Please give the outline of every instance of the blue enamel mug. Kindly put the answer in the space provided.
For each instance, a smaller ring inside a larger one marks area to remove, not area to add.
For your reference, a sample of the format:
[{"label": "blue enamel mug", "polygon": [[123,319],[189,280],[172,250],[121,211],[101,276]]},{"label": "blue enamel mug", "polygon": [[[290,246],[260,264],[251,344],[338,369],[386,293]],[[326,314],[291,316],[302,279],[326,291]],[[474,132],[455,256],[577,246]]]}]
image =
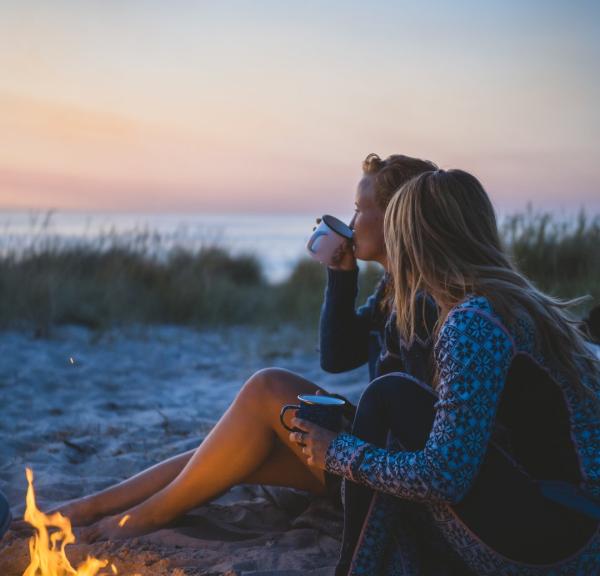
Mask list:
[{"label": "blue enamel mug", "polygon": [[346,402],[340,398],[323,395],[298,395],[299,405],[284,405],[280,413],[280,421],[284,428],[291,432],[297,432],[301,430],[295,428],[291,428],[285,423],[284,418],[285,413],[289,410],[296,410],[296,417],[315,423],[322,427],[335,432],[341,431],[343,427],[343,421],[344,409]]}]

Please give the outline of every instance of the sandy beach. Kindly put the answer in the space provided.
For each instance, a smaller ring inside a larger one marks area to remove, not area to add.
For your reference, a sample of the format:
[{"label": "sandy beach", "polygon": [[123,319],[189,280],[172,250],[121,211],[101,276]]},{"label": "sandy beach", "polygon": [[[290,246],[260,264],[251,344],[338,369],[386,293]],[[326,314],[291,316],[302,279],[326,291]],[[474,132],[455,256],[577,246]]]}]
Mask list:
[{"label": "sandy beach", "polygon": [[[33,468],[38,505],[43,511],[63,501],[89,493],[119,481],[163,459],[197,446],[228,406],[245,380],[260,367],[277,366],[293,370],[331,391],[341,393],[356,401],[367,381],[366,367],[344,374],[325,374],[319,367],[316,334],[285,327],[275,332],[249,327],[199,331],[175,326],[119,328],[101,333],[75,327],[56,328],[48,339],[35,339],[29,332],[0,332],[0,398],[3,408],[0,424],[3,439],[0,455],[0,487],[9,498],[15,517],[23,513],[26,488],[25,466]],[[182,576],[193,575],[288,576],[332,574],[340,545],[341,514],[327,499],[311,497],[304,492],[278,487],[237,486],[216,500],[189,513],[169,527],[149,535],[125,541],[70,546],[67,552],[74,566],[88,554],[111,560],[122,575]],[[29,562],[26,539],[9,534],[0,545],[0,573],[4,576],[20,576]]]}]

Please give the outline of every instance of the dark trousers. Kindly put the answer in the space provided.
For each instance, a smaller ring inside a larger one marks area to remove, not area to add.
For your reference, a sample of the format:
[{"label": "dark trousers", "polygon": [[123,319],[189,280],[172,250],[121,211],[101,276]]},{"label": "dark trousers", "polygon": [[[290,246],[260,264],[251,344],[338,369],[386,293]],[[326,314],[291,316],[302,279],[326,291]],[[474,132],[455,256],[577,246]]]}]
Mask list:
[{"label": "dark trousers", "polygon": [[[453,510],[468,527],[493,549],[514,560],[536,564],[555,562],[575,552],[595,531],[598,522],[543,498],[529,478],[509,457],[492,442],[488,447],[482,466],[468,494]],[[375,379],[364,392],[359,403],[353,426],[353,434],[366,441],[380,447],[385,447],[389,431],[404,450],[415,451],[423,448],[432,428],[436,395],[431,387],[401,373],[393,373]],[[347,481],[345,488],[345,511],[342,550],[337,574],[345,574],[350,563],[373,493],[372,489]],[[413,501],[414,506],[425,506]]]}]

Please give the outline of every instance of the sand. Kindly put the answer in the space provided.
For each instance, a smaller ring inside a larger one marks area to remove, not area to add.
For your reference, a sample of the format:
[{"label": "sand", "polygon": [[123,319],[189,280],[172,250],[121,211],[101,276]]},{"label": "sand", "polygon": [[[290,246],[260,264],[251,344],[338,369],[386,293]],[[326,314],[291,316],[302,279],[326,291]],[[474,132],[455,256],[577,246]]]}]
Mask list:
[{"label": "sand", "polygon": [[[285,326],[275,332],[249,327],[198,331],[180,327],[162,326],[119,329],[100,334],[76,327],[57,328],[49,339],[36,339],[27,332],[0,332],[0,401],[2,405],[0,463],[0,487],[8,497],[15,516],[22,514],[26,489],[25,466],[33,468],[39,508],[44,509],[113,484],[165,458],[197,446],[233,400],[240,387],[254,371],[271,365],[290,369],[334,392],[343,393],[356,402],[367,381],[366,367],[344,374],[332,375],[319,370],[316,333],[304,333]],[[70,546],[68,554],[74,565],[88,554],[111,560],[123,575],[166,576],[203,575],[288,576],[332,574],[340,545],[341,513],[330,501],[287,488],[238,485],[211,503],[199,507],[161,531],[131,540]],[[0,545],[0,575],[20,576],[29,561],[26,539],[9,533]]]}]

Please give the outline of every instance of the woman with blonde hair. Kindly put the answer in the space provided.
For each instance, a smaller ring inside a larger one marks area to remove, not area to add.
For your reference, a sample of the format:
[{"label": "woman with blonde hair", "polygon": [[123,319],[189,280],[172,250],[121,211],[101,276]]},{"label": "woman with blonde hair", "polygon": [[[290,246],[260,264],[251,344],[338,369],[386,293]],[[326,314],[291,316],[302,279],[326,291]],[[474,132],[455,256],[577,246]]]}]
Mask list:
[{"label": "woman with blonde hair", "polygon": [[[298,374],[280,368],[265,368],[250,376],[228,409],[197,448],[174,456],[99,492],[77,499],[57,508],[77,526],[87,526],[80,536],[89,541],[104,538],[125,538],[156,530],[193,508],[210,501],[237,483],[290,486],[317,495],[327,495],[340,505],[340,484],[337,476],[308,465],[301,448],[291,439],[279,421],[282,405],[296,402],[298,394],[326,393],[321,387]],[[370,379],[392,370],[408,371],[419,377],[425,377],[432,345],[426,329],[435,323],[437,311],[431,301],[420,298],[426,312],[419,342],[397,354],[386,354],[385,349],[385,329],[390,319],[384,304],[388,276],[384,276],[374,292],[362,307],[354,309],[358,286],[358,259],[386,265],[383,223],[386,206],[398,188],[413,177],[436,167],[433,163],[403,155],[393,155],[384,159],[370,153],[362,163],[362,175],[355,194],[355,213],[350,225],[354,232],[354,241],[341,249],[334,264],[327,271],[328,279],[320,324],[320,352],[322,369],[331,372],[343,372],[368,363]],[[348,419],[353,417],[353,407],[349,404]],[[120,521],[126,516],[129,520],[124,524]]]},{"label": "woman with blonde hair", "polygon": [[352,431],[337,434],[296,418],[292,423],[304,431],[290,434],[296,442],[301,442],[308,464],[344,478],[364,502],[355,526],[347,527],[337,574],[426,574],[535,575],[600,574],[600,373],[598,361],[566,309],[569,304],[543,294],[515,268],[501,246],[494,211],[486,192],[476,178],[462,170],[435,170],[417,176],[398,191],[386,209],[384,231],[389,270],[393,280],[393,304],[397,329],[409,343],[417,339],[415,296],[422,291],[431,294],[440,309],[436,330],[433,377],[427,382],[398,371],[375,379],[361,396]]}]

